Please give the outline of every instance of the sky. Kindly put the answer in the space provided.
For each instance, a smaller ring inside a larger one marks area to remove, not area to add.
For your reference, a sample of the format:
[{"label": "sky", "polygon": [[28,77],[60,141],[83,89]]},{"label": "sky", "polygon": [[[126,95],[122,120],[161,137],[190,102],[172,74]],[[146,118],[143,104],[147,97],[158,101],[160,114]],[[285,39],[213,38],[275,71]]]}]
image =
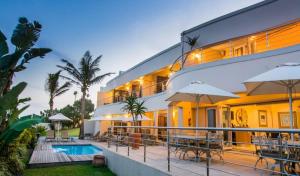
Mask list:
[{"label": "sky", "polygon": [[[18,21],[18,17],[26,17],[31,21],[35,20],[41,23],[43,27],[40,38],[35,47],[47,47],[54,50],[44,58],[32,60],[28,65],[26,70],[16,74],[13,80],[14,84],[24,80],[28,85],[21,97],[31,97],[30,106],[25,112],[25,114],[39,113],[41,110],[49,109],[49,97],[44,87],[47,74],[58,71],[57,65],[61,64],[61,58],[67,59],[75,65],[77,65],[84,52],[89,50],[94,57],[103,55],[100,65],[101,73],[125,71],[140,62],[165,49],[179,42],[181,32],[212,19],[259,2],[261,0],[25,0],[0,0],[0,29],[7,37],[9,42],[12,33]],[[74,90],[81,92],[78,87],[74,86],[65,94],[54,99],[54,107],[61,108],[74,102]],[[115,76],[112,76],[105,79],[102,83],[92,86],[89,91],[89,97],[96,105],[97,93],[102,85],[104,87],[106,82]],[[14,48],[10,45],[11,52]],[[61,79],[61,84],[65,81]]]}]

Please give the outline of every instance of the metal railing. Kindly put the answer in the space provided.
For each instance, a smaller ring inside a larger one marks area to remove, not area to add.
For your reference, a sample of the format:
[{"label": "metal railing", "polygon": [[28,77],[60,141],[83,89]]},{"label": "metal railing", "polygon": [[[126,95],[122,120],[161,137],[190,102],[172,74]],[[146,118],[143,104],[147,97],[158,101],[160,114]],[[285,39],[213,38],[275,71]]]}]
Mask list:
[{"label": "metal railing", "polygon": [[[154,166],[158,165],[153,163],[161,162],[159,165],[169,172],[177,172],[195,175],[213,175],[217,174],[232,175],[269,175],[273,174],[282,175],[300,175],[300,143],[299,139],[300,129],[282,129],[240,128],[223,128],[185,127],[187,128],[171,127],[133,126],[114,126],[109,129],[105,138],[107,142],[107,148],[115,147],[115,152],[122,153],[129,157],[134,156],[135,159],[140,157],[142,161]],[[295,140],[291,141],[290,135],[295,135]]]},{"label": "metal railing", "polygon": [[167,80],[156,83],[151,83],[150,85],[146,86],[141,86],[141,90],[135,90],[137,91],[129,90],[123,92],[127,92],[123,94],[125,95],[114,96],[110,96],[102,98],[101,102],[105,105],[108,104],[120,102],[124,101],[128,95],[133,94],[137,97],[139,98],[147,96],[149,96],[162,92],[164,92],[166,89]]}]

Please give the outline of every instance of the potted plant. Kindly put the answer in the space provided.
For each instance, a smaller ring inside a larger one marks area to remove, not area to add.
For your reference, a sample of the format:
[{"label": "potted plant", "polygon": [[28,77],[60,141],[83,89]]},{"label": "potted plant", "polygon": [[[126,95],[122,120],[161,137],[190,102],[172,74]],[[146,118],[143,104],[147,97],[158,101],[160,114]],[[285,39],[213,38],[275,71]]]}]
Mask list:
[{"label": "potted plant", "polygon": [[[129,114],[130,114],[133,120],[133,126],[137,126],[138,124],[138,118],[140,115],[141,119],[145,113],[147,109],[144,105],[144,101],[139,101],[135,95],[129,95],[124,102],[125,106],[121,109]],[[129,140],[133,149],[139,149],[139,145],[141,144],[141,137],[142,137],[139,129],[138,128],[134,128],[134,133],[131,133],[129,136]]]}]

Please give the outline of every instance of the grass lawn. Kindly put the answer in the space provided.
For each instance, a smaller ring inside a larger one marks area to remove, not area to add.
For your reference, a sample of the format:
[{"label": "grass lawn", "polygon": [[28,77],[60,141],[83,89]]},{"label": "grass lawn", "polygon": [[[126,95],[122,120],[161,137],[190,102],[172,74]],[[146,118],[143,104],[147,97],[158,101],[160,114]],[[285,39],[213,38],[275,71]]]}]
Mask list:
[{"label": "grass lawn", "polygon": [[74,129],[61,130],[64,131],[68,131],[69,136],[72,137],[78,137],[79,135],[79,128],[72,128]]},{"label": "grass lawn", "polygon": [[57,166],[52,167],[40,168],[26,169],[24,175],[25,176],[115,176],[109,169],[105,167],[99,168],[95,168],[90,164],[77,164],[77,165]]}]

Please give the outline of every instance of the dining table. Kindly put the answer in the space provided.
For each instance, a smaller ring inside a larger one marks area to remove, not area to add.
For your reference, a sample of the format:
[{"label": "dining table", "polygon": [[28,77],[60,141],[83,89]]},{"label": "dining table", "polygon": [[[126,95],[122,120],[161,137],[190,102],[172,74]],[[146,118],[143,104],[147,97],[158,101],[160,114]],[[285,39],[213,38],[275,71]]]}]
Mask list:
[{"label": "dining table", "polygon": [[175,141],[175,143],[180,143],[180,141],[184,141],[185,144],[189,144],[192,143],[194,144],[192,148],[195,155],[195,161],[201,161],[200,157],[201,153],[201,151],[207,151],[205,150],[206,144],[207,136],[203,135],[197,135],[199,136],[191,135],[173,135],[172,137]]}]

